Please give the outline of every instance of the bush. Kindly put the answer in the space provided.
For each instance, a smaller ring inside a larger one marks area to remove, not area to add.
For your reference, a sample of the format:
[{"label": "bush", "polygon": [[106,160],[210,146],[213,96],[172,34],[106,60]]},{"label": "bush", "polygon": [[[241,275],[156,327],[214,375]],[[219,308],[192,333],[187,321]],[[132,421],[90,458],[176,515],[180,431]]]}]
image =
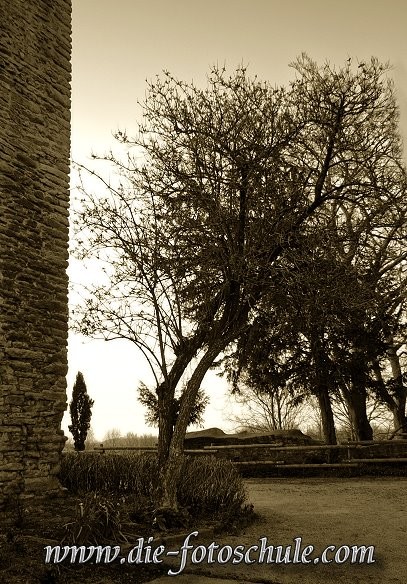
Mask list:
[{"label": "bush", "polygon": [[[67,452],[63,454],[60,473],[61,483],[72,493],[80,493],[94,491],[105,493],[113,493],[117,496],[124,495],[131,495],[133,500],[153,504],[158,482],[158,467],[156,454],[99,454]],[[178,497],[181,506],[187,509],[192,517],[220,516],[226,512],[238,512],[247,499],[242,479],[231,462],[210,456],[201,457],[185,457],[178,487]]]},{"label": "bush", "polygon": [[180,504],[188,509],[192,516],[204,516],[211,513],[217,515],[231,511],[238,511],[246,501],[246,495],[242,479],[234,466],[230,461],[219,459],[213,456],[201,456],[199,457],[186,457],[181,475],[181,479],[178,486],[178,496]]},{"label": "bush", "polygon": [[72,493],[77,493],[93,491],[112,493],[119,495],[133,494],[142,497],[151,497],[157,485],[158,469],[156,457],[150,454],[102,454],[66,452],[62,457],[61,467],[59,476],[62,484]]}]

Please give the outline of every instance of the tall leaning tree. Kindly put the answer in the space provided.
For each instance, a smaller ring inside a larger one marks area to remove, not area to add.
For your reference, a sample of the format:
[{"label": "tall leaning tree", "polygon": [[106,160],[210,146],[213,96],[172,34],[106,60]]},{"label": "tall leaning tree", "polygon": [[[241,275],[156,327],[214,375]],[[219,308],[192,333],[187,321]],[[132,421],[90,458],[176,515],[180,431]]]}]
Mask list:
[{"label": "tall leaning tree", "polygon": [[[206,89],[175,79],[168,72],[148,85],[141,124],[134,139],[121,132],[117,136],[128,155],[119,159],[111,154],[103,158],[115,168],[111,181],[100,177],[105,192],[94,193],[83,183],[81,209],[76,220],[84,236],[77,236],[79,256],[101,259],[106,280],[97,285],[75,313],[76,326],[84,333],[109,339],[118,337],[130,339],[145,353],[154,372],[159,418],[160,506],[177,509],[176,487],[182,459],[184,435],[203,379],[215,359],[229,344],[244,333],[256,307],[270,292],[283,250],[294,245],[303,232],[314,228],[326,204],[333,199],[354,202],[366,195],[366,184],[355,183],[355,169],[350,167],[338,177],[338,168],[352,143],[354,128],[364,124],[381,124],[385,109],[384,103],[391,88],[385,80],[386,68],[375,61],[354,71],[349,65],[337,72],[328,66],[320,68],[305,56],[296,63],[297,78],[287,90],[250,78],[244,68],[231,75],[215,68],[209,73]],[[175,394],[182,388],[182,398],[175,426],[171,415]]]}]

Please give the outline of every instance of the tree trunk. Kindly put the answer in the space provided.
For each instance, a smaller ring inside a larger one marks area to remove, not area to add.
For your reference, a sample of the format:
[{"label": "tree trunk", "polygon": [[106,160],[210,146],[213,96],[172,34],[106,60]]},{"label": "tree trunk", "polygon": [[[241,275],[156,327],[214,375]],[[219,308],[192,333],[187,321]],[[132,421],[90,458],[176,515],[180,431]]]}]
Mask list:
[{"label": "tree trunk", "polygon": [[320,410],[321,419],[324,441],[328,444],[337,444],[335,425],[330,396],[329,391],[328,376],[327,372],[328,368],[326,355],[321,342],[322,335],[321,331],[313,331],[311,342],[311,348],[314,366],[315,386],[314,394],[316,395]]},{"label": "tree trunk", "polygon": [[169,509],[173,511],[178,511],[177,490],[177,486],[182,467],[183,457],[183,439],[181,444],[173,437],[171,441],[170,449],[166,459],[159,467],[160,471],[159,474],[160,486],[158,504],[158,509]]},{"label": "tree trunk", "polygon": [[355,433],[355,437],[357,441],[366,441],[373,440],[373,431],[367,416],[366,403],[367,395],[365,387],[353,381],[351,390],[346,397],[351,420]]},{"label": "tree trunk", "polygon": [[358,348],[353,348],[351,351],[350,360],[348,365],[350,376],[350,388],[344,395],[347,402],[349,414],[355,434],[356,441],[368,441],[373,440],[373,431],[368,418],[367,411],[367,397],[366,384],[368,380],[368,365],[363,351]]},{"label": "tree trunk", "polygon": [[335,425],[333,413],[328,388],[326,385],[321,383],[317,390],[317,397],[320,410],[322,427],[324,441],[328,444],[332,445],[337,444]]},{"label": "tree trunk", "polygon": [[164,381],[158,386],[156,390],[158,402],[159,420],[158,453],[159,465],[162,466],[168,458],[174,426],[173,406],[176,388],[180,380],[186,369],[197,352],[202,342],[203,336],[201,330],[189,341],[188,345],[184,347],[182,352],[176,359]]},{"label": "tree trunk", "polygon": [[392,375],[394,383],[394,393],[393,398],[394,406],[392,409],[394,424],[394,431],[400,430],[404,433],[407,433],[406,400],[407,402],[407,389],[403,383],[402,371],[399,356],[396,348],[393,343],[388,351],[388,357],[391,367]]},{"label": "tree trunk", "polygon": [[171,440],[173,432],[173,419],[172,412],[173,408],[174,392],[163,384],[161,385],[165,387],[161,387],[157,390],[158,398],[159,420],[158,451],[158,458],[160,467],[168,457]]},{"label": "tree trunk", "polygon": [[160,474],[161,494],[159,504],[161,508],[170,509],[176,511],[178,510],[177,494],[177,484],[182,469],[184,440],[191,411],[195,403],[196,398],[203,379],[206,373],[216,358],[232,339],[228,338],[213,343],[207,350],[200,360],[192,375],[184,391],[184,395],[171,439],[167,457],[160,466]]},{"label": "tree trunk", "polygon": [[399,403],[392,413],[393,413],[394,433],[399,431],[407,435],[407,417],[405,413],[406,409],[406,398],[403,399],[404,403]]},{"label": "tree trunk", "polygon": [[[382,376],[379,362],[376,360],[373,364],[373,370],[379,386],[379,396],[382,401],[392,413],[393,417],[394,432],[400,431],[407,434],[406,398],[406,389],[402,383],[397,384],[399,387],[399,391],[394,394],[396,395],[391,395],[386,387],[385,383]],[[395,379],[402,381],[401,373],[401,369],[397,354],[396,353],[397,361],[393,360],[392,374],[394,379],[394,373],[396,373]]]}]

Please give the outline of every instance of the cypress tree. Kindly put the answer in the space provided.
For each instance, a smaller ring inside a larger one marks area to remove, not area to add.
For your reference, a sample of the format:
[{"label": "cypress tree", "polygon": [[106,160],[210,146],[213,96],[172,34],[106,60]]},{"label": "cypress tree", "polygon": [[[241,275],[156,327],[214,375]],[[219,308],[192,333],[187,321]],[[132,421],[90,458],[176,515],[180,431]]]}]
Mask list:
[{"label": "cypress tree", "polygon": [[73,387],[72,398],[69,407],[70,414],[72,423],[68,427],[74,439],[74,447],[76,451],[83,451],[85,448],[85,443],[90,424],[92,412],[92,408],[94,401],[88,395],[85,381],[82,373],[78,371],[75,383]]}]

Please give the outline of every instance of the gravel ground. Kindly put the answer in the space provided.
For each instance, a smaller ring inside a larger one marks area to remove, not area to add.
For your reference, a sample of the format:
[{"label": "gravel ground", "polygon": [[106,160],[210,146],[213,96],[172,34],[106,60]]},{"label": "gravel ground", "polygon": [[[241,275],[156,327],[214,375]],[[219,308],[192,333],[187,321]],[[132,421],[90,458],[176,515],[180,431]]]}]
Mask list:
[{"label": "gravel ground", "polygon": [[[281,584],[407,584],[407,478],[355,478],[351,479],[313,478],[302,479],[272,478],[246,480],[248,497],[259,517],[239,535],[216,536],[214,541],[220,546],[245,546],[245,552],[250,546],[259,545],[260,538],[265,537],[269,546],[294,546],[293,538],[301,538],[301,553],[306,546],[312,545],[316,548],[311,557],[315,558],[328,546],[349,546],[356,545],[375,546],[374,563],[370,565],[330,564],[315,563],[299,564],[254,563],[247,565],[243,562],[235,564],[231,562],[193,565],[190,561],[180,576],[167,576],[157,582],[203,584],[207,581],[201,576],[211,576],[209,583],[218,584],[220,578],[228,578],[242,583]],[[133,584],[146,581],[179,569],[180,556],[173,557],[170,564],[151,566],[87,566],[78,571],[71,567],[60,571],[55,565],[45,578],[43,552],[44,541],[18,535],[14,544],[7,544],[5,536],[0,537],[0,583],[11,584],[75,584],[80,581],[89,584]],[[191,543],[211,544],[212,539],[201,538],[197,543],[191,537]],[[180,541],[174,543],[175,549],[180,549],[184,536],[180,536]],[[251,552],[250,559],[256,559],[256,554]],[[58,515],[59,524],[63,519]],[[48,536],[44,530],[42,537]]]},{"label": "gravel ground", "polygon": [[[290,479],[278,478],[274,479],[251,479],[246,481],[249,498],[259,516],[259,520],[238,536],[225,536],[216,538],[216,543],[235,547],[239,545],[251,546],[259,543],[259,538],[267,537],[267,545],[294,545],[294,538],[302,537],[302,549],[311,543],[315,548],[312,558],[321,553],[328,546],[375,545],[375,563],[358,565],[329,563],[291,564],[282,565],[253,563],[249,565],[228,563],[221,565],[216,563],[209,566],[203,563],[196,567],[188,567],[190,581],[195,582],[192,572],[244,581],[286,584],[327,584],[339,582],[343,584],[407,584],[407,478],[341,479]],[[177,557],[173,565],[180,564]]]}]

